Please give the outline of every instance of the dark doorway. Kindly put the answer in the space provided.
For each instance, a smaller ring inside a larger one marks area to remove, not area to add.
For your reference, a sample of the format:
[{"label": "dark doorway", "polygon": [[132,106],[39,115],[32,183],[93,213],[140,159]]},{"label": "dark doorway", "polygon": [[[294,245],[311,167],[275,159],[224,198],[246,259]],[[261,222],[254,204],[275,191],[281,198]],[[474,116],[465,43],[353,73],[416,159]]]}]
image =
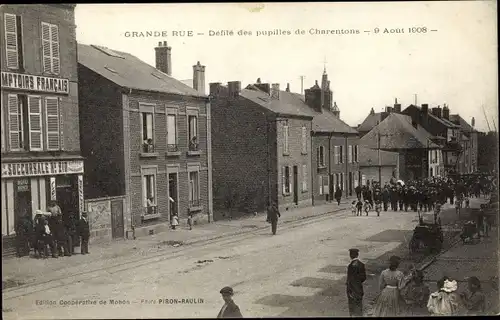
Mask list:
[{"label": "dark doorway", "polygon": [[348,174],[349,180],[348,184],[349,192],[349,196],[352,196],[353,188],[353,173],[351,172],[349,172],[349,176]]},{"label": "dark doorway", "polygon": [[293,188],[294,196],[293,194],[294,202],[297,206],[298,204],[298,168],[297,166],[293,166]]},{"label": "dark doorway", "polygon": [[112,237],[113,239],[118,238],[123,238],[124,236],[123,210],[123,200],[121,199],[111,200],[111,207]]},{"label": "dark doorway", "polygon": [[14,225],[16,226],[20,218],[28,213],[31,217],[33,213],[32,208],[31,187],[29,179],[21,179],[16,181],[16,189],[15,206]]},{"label": "dark doorway", "polygon": [[[62,175],[57,177],[56,178],[56,199],[57,203],[61,209],[63,216],[70,217],[70,216],[74,219],[79,219],[79,202],[77,182],[77,176],[67,175]],[[48,199],[50,202],[50,193],[48,193]],[[49,188],[46,190],[50,190],[50,182],[49,184]]]},{"label": "dark doorway", "polygon": [[177,182],[177,173],[171,173],[168,175],[168,179],[169,197],[170,197],[169,202],[169,220],[170,220],[173,214],[176,213],[178,214],[177,210],[178,204]]}]

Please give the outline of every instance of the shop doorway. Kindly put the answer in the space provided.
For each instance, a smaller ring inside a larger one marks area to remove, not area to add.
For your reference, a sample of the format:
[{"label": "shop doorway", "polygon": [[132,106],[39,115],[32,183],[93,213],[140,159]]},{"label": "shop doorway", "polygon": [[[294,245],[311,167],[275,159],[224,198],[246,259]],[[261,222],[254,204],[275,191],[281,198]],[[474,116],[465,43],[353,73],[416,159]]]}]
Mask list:
[{"label": "shop doorway", "polygon": [[[79,219],[79,202],[77,182],[77,176],[65,175],[60,176],[56,177],[56,199],[57,203],[60,207],[64,217],[65,215],[68,219],[70,217],[77,220]],[[50,185],[48,189],[50,191]],[[50,199],[50,192],[49,197]]]},{"label": "shop doorway", "polygon": [[14,222],[14,226],[16,226],[20,218],[27,214],[33,217],[32,206],[32,202],[30,180],[28,179],[20,179],[16,181],[16,186],[15,207]]},{"label": "shop doorway", "polygon": [[176,173],[169,173],[168,178],[169,198],[170,196],[169,203],[169,220],[170,220],[173,214],[176,213],[178,214],[178,183],[178,174]]}]

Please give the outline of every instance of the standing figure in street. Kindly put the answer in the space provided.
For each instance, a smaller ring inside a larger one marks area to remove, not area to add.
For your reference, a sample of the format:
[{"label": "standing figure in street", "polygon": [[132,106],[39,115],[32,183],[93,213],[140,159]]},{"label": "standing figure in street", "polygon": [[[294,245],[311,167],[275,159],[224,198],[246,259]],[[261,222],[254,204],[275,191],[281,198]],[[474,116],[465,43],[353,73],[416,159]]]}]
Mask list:
[{"label": "standing figure in street", "polygon": [[360,185],[358,185],[355,187],[355,191],[357,198],[357,199],[361,199],[361,190],[362,192]]},{"label": "standing figure in street", "polygon": [[33,230],[33,226],[31,216],[28,211],[25,211],[24,215],[21,217],[16,225],[16,253],[17,257],[22,257],[29,254],[30,250],[30,244],[32,237]]},{"label": "standing figure in street", "polygon": [[380,214],[382,206],[380,200],[376,200],[375,206],[375,210],[377,214],[377,216],[380,216]]},{"label": "standing figure in street", "polygon": [[485,311],[485,296],[481,289],[481,285],[480,281],[477,277],[473,276],[468,279],[468,288],[467,292],[464,292],[460,294],[464,305],[467,310],[467,315],[472,316],[477,316],[484,315]]},{"label": "standing figure in street", "polygon": [[364,292],[363,288],[363,284],[366,279],[366,275],[365,266],[359,259],[359,249],[349,249],[349,253],[351,260],[348,266],[347,271],[347,280],[346,284],[347,288],[346,290],[348,299],[348,304],[350,316],[354,316],[363,317],[363,309],[362,305]]},{"label": "standing figure in street", "polygon": [[353,201],[352,201],[351,205],[351,209],[354,216],[357,216],[357,201],[355,200]]},{"label": "standing figure in street", "polygon": [[171,226],[173,230],[176,230],[176,228],[179,224],[179,219],[177,213],[173,213],[171,220]]},{"label": "standing figure in street", "polygon": [[43,252],[43,257],[46,258],[48,257],[48,247],[50,248],[51,254],[53,258],[57,258],[56,249],[54,244],[54,240],[53,236],[52,231],[49,226],[49,223],[45,216],[42,215],[40,218],[38,227],[37,232],[39,235],[39,241],[40,245],[39,252]]},{"label": "standing figure in street", "polygon": [[233,300],[233,289],[230,287],[225,287],[220,290],[220,293],[225,303],[221,309],[217,317],[218,318],[243,318],[243,317],[239,308],[235,303]]},{"label": "standing figure in street", "polygon": [[66,248],[65,243],[66,239],[64,227],[62,220],[62,215],[55,215],[57,216],[52,216],[52,224],[51,228],[53,232],[55,245],[57,249],[58,255],[59,256],[67,255],[67,251],[63,253],[63,248]]},{"label": "standing figure in street", "polygon": [[358,199],[358,200],[356,204],[357,213],[356,216],[360,216],[362,215],[363,203],[361,199]]},{"label": "standing figure in street", "polygon": [[342,196],[342,191],[339,185],[337,185],[335,193],[335,195],[334,195],[336,200],[338,204],[339,205],[340,205],[340,201]]},{"label": "standing figure in street", "polygon": [[187,222],[189,230],[192,230],[193,218],[193,214],[190,212],[189,211],[188,216]]},{"label": "standing figure in street", "polygon": [[382,192],[382,196],[383,206],[385,213],[388,209],[388,205],[390,198],[389,187],[386,185],[383,190]]},{"label": "standing figure in street", "polygon": [[430,290],[428,286],[424,283],[424,275],[422,271],[413,269],[411,272],[410,277],[410,282],[402,290],[402,296],[406,304],[406,308],[409,316],[424,316],[428,315],[427,304],[430,294]]},{"label": "standing figure in street", "polygon": [[458,288],[456,280],[452,280],[447,277],[443,277],[443,278],[437,281],[438,291],[431,294],[428,301],[427,306],[429,312],[434,316],[455,316],[460,315],[463,310],[462,301],[460,297],[456,292],[457,288]]},{"label": "standing figure in street", "polygon": [[397,210],[398,212],[398,201],[399,195],[397,189],[397,187],[393,186],[391,189],[390,196],[391,206],[391,210],[396,212]]},{"label": "standing figure in street", "polygon": [[74,238],[76,234],[76,227],[74,219],[72,215],[66,216],[65,222],[63,220],[64,230],[65,240],[64,245],[65,243],[65,250],[64,248],[65,254],[64,252],[65,256],[70,256],[74,254],[74,242],[75,244]]},{"label": "standing figure in street", "polygon": [[281,215],[277,206],[276,203],[273,202],[272,204],[268,206],[267,211],[268,216],[271,223],[272,234],[275,235],[277,230],[278,218],[282,216]]},{"label": "standing figure in street", "polygon": [[371,208],[370,202],[367,200],[365,200],[364,206],[364,210],[367,217],[368,215],[368,214]]},{"label": "standing figure in street", "polygon": [[52,217],[62,215],[62,211],[60,207],[55,200],[51,200],[49,203],[49,207],[47,209],[48,212],[50,212]]},{"label": "standing figure in street", "polygon": [[405,278],[403,272],[398,269],[400,262],[400,258],[396,256],[391,256],[388,269],[383,270],[379,278],[379,288],[381,291],[376,300],[373,313],[373,316],[378,317],[395,317],[400,315],[403,308],[400,290],[406,286],[408,282]]},{"label": "standing figure in street", "polygon": [[88,219],[87,214],[87,212],[82,212],[81,219],[79,220],[78,229],[78,233],[81,239],[81,254],[89,254],[88,247],[90,235],[90,231]]}]

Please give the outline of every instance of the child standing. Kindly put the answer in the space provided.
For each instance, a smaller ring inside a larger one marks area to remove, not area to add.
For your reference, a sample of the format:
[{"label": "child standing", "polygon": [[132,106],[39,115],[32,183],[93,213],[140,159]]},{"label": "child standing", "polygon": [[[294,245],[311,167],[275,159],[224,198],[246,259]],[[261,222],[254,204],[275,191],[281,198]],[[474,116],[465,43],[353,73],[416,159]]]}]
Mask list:
[{"label": "child standing", "polygon": [[375,210],[377,214],[377,216],[380,216],[380,212],[382,207],[381,202],[380,200],[377,200],[375,204]]},{"label": "child standing", "polygon": [[189,230],[192,230],[193,218],[192,213],[189,213],[188,216],[187,225],[188,223]]},{"label": "child standing", "polygon": [[366,214],[367,217],[368,215],[369,210],[370,212],[370,202],[367,200],[365,200],[364,206],[364,210]]},{"label": "child standing", "polygon": [[353,215],[357,215],[357,203],[356,201],[352,201],[352,203],[351,207]]},{"label": "child standing", "polygon": [[357,211],[357,216],[361,216],[362,212],[362,210],[363,204],[361,200],[358,200],[357,205],[356,203]]},{"label": "child standing", "polygon": [[465,199],[465,206],[466,208],[470,208],[470,200],[468,196],[466,196]]},{"label": "child standing", "polygon": [[171,224],[173,230],[176,230],[176,226],[180,225],[179,224],[179,221],[177,213],[175,213],[172,215],[172,219]]}]

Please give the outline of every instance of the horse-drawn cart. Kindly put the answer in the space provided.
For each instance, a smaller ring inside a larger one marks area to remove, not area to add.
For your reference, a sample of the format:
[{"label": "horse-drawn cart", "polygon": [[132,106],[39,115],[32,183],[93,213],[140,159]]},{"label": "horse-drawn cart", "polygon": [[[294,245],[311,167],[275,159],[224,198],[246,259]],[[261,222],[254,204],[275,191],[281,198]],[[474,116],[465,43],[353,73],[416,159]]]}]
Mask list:
[{"label": "horse-drawn cart", "polygon": [[410,253],[416,253],[420,251],[428,250],[431,252],[438,252],[441,250],[444,239],[442,229],[440,224],[440,220],[437,220],[432,217],[432,222],[425,221],[426,219],[419,214],[419,224],[415,228],[409,245]]}]

